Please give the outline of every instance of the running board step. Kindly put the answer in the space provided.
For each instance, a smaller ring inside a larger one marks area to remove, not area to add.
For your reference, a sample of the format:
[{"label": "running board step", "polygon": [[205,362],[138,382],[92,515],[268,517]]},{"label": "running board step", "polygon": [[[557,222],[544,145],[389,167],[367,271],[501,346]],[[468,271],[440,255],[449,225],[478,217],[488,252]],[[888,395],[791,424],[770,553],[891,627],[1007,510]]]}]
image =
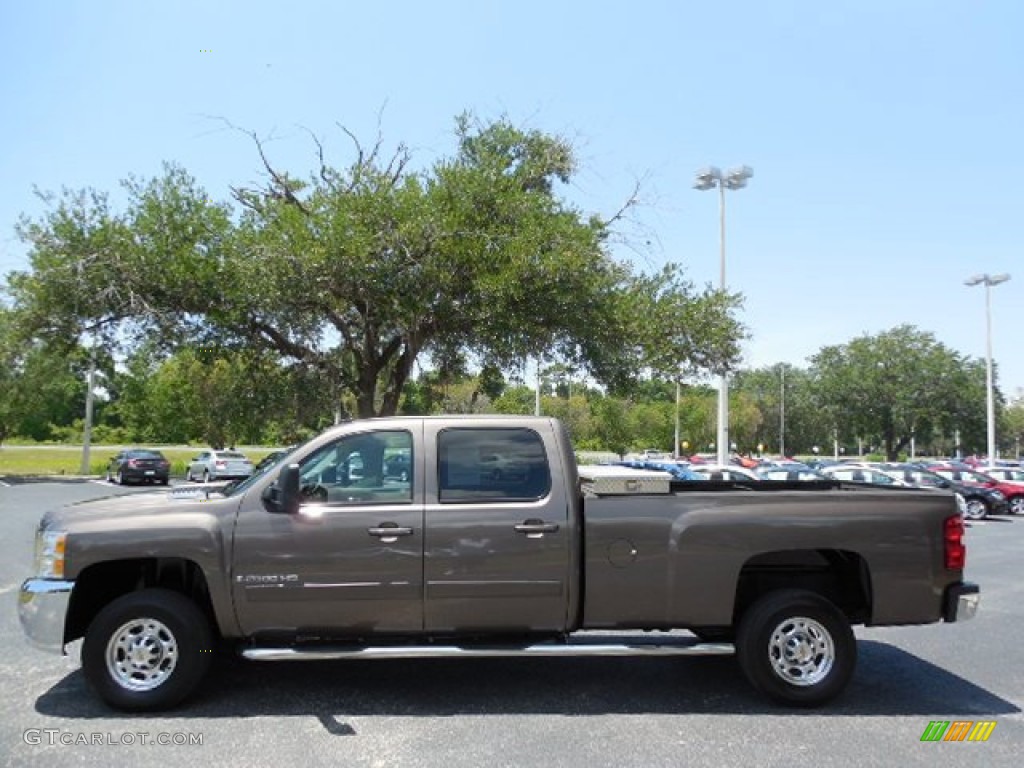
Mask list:
[{"label": "running board step", "polygon": [[351,646],[271,647],[251,647],[241,652],[244,658],[259,661],[296,660],[379,659],[450,658],[458,657],[467,658],[584,656],[681,656],[732,655],[735,647],[728,643],[703,643],[697,642],[657,643],[645,642],[629,643],[571,642],[565,643],[544,643],[527,646],[458,646],[454,645]]}]

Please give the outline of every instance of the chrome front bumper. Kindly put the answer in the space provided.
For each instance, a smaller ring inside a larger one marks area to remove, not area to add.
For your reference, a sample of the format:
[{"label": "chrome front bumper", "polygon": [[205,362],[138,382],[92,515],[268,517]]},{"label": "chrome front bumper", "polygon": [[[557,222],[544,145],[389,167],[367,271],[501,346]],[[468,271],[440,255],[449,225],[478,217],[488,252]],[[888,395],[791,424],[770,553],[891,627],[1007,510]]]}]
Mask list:
[{"label": "chrome front bumper", "polygon": [[973,618],[977,611],[980,600],[980,588],[976,583],[964,582],[949,586],[946,590],[943,611],[943,617],[946,622],[966,621]]},{"label": "chrome front bumper", "polygon": [[21,585],[18,612],[23,631],[31,644],[42,650],[64,654],[64,645],[65,621],[70,598],[74,585],[73,581],[38,579],[28,579]]}]

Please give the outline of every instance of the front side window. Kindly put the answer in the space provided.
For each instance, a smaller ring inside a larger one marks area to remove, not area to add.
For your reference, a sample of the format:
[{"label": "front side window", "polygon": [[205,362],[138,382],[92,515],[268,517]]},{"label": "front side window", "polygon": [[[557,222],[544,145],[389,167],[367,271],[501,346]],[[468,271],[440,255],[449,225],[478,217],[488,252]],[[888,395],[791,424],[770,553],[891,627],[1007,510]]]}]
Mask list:
[{"label": "front side window", "polygon": [[443,430],[438,436],[439,476],[439,498],[442,503],[449,502],[537,500],[547,495],[552,487],[547,458],[540,435],[533,430],[522,428],[457,428]]},{"label": "front side window", "polygon": [[[348,435],[317,450],[300,463],[300,488],[303,503],[332,504],[403,503],[412,502],[412,435],[406,431],[395,430]],[[396,474],[393,467],[404,461],[407,470]]]}]

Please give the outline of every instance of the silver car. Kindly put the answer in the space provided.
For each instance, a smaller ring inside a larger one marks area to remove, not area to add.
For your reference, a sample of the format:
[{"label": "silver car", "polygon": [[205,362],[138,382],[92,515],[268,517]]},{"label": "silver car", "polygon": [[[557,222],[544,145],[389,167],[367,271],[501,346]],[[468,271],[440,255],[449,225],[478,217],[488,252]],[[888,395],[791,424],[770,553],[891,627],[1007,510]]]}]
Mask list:
[{"label": "silver car", "polygon": [[254,464],[240,452],[231,450],[211,450],[203,450],[191,460],[186,469],[186,481],[200,480],[205,483],[225,479],[237,479],[249,477],[254,471]]}]

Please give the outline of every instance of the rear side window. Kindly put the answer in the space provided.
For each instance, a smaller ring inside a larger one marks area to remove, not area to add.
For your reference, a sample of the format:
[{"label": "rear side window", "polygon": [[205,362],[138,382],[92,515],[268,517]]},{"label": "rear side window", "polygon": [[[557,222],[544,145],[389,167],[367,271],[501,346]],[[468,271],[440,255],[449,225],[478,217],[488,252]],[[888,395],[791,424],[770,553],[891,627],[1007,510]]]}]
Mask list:
[{"label": "rear side window", "polygon": [[530,501],[542,498],[550,493],[551,481],[548,463],[540,435],[532,430],[523,428],[445,429],[438,436],[439,499],[443,503],[486,501]]}]

